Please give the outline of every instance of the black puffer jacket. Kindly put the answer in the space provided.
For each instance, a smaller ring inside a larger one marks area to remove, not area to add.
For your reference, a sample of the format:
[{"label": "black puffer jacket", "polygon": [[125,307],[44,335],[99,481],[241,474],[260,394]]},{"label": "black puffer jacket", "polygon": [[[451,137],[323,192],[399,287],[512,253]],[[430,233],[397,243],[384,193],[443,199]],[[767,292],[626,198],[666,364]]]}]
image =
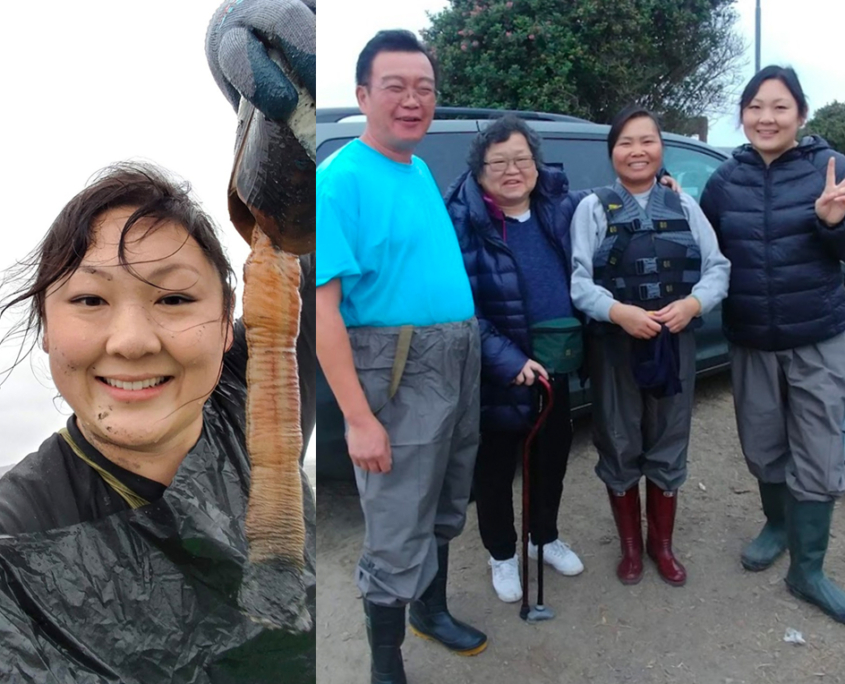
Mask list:
[{"label": "black puffer jacket", "polygon": [[845,176],[845,156],[834,151],[819,136],[808,136],[796,147],[784,153],[767,167],[758,152],[750,145],[743,146],[710,177],[701,199],[701,207],[716,231],[722,253],[732,262],[729,293],[722,306],[724,334],[734,344],[770,351],[788,349],[823,341],[845,331],[845,292],[841,262],[845,257],[845,221],[830,229],[816,217],[815,202],[825,187],[828,159],[836,158],[836,176],[839,183]]}]

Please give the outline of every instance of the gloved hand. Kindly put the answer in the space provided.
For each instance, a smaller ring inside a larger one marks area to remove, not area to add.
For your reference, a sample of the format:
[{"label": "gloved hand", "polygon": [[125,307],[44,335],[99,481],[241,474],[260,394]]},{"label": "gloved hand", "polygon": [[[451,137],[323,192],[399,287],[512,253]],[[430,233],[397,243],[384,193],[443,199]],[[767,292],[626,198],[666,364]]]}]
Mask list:
[{"label": "gloved hand", "polygon": [[298,95],[294,87],[278,66],[268,55],[268,49],[272,48],[282,53],[305,88],[316,98],[316,0],[228,0],[214,13],[206,35],[206,56],[216,82],[237,112],[242,96],[248,100],[267,117],[276,121],[285,121],[297,105]]}]

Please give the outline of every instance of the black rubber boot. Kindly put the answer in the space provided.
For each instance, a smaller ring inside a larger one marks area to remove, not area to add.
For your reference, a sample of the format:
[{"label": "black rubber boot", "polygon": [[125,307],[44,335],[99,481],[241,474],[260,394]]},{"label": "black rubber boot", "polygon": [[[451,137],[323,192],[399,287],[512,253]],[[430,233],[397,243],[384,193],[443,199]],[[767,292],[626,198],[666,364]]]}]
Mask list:
[{"label": "black rubber boot", "polygon": [[766,522],[757,537],[744,548],[741,557],[741,564],[747,571],[761,571],[768,568],[786,551],[787,545],[786,518],[786,504],[787,488],[785,483],[770,483],[758,482],[763,510],[766,517]]},{"label": "black rubber boot", "polygon": [[487,638],[484,633],[452,617],[447,608],[446,592],[448,573],[448,545],[438,546],[438,570],[434,579],[419,600],[413,601],[410,608],[409,619],[411,630],[417,636],[436,641],[459,655],[470,656],[483,652],[487,645]]},{"label": "black rubber boot", "polygon": [[825,576],[822,568],[828,545],[830,528],[834,502],[810,502],[798,501],[788,492],[787,497],[787,533],[790,556],[790,565],[786,580],[787,587],[793,595],[818,607],[839,622],[845,623],[845,592]]},{"label": "black rubber boot", "polygon": [[407,684],[401,652],[401,648],[405,635],[405,607],[386,607],[363,600],[366,622],[368,639],[371,651],[371,684]]}]

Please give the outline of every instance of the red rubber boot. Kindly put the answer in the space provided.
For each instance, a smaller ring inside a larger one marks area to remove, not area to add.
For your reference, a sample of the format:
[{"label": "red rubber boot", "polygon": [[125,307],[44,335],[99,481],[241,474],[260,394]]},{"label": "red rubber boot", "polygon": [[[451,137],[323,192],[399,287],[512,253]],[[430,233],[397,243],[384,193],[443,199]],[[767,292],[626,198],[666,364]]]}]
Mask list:
[{"label": "red rubber boot", "polygon": [[617,575],[622,584],[631,585],[641,582],[643,574],[643,544],[641,524],[641,511],[639,483],[622,494],[618,494],[608,487],[608,496],[621,543],[622,558],[617,568]]},{"label": "red rubber boot", "polygon": [[685,568],[674,555],[672,549],[672,539],[677,503],[677,492],[665,491],[647,479],[646,493],[647,497],[647,507],[648,535],[646,545],[648,555],[656,564],[660,576],[664,581],[673,586],[681,586],[685,584],[687,577]]}]

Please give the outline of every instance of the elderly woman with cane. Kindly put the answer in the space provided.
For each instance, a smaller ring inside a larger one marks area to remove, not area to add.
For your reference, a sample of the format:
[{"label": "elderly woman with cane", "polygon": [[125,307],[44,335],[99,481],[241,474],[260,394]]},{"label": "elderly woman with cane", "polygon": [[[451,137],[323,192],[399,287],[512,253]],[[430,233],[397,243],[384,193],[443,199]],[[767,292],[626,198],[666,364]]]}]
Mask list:
[{"label": "elderly woman with cane", "polygon": [[[474,485],[481,538],[490,556],[493,586],[501,601],[514,602],[522,599],[514,524],[512,484],[519,451],[538,415],[532,389],[539,376],[548,381],[555,397],[551,412],[533,443],[528,556],[538,558],[538,546],[544,546],[543,560],[563,575],[578,575],[584,567],[575,552],[558,536],[557,519],[572,438],[569,404],[568,371],[577,369],[580,359],[580,326],[569,295],[570,259],[569,221],[576,203],[574,197],[563,204],[568,195],[568,180],[563,172],[543,166],[539,136],[523,121],[510,114],[492,123],[473,140],[468,157],[468,169],[447,192],[446,205],[456,229],[473,292],[482,339],[481,442],[475,468]],[[554,374],[537,358],[540,335],[548,339],[557,338],[555,345],[569,364],[559,366]]]}]

